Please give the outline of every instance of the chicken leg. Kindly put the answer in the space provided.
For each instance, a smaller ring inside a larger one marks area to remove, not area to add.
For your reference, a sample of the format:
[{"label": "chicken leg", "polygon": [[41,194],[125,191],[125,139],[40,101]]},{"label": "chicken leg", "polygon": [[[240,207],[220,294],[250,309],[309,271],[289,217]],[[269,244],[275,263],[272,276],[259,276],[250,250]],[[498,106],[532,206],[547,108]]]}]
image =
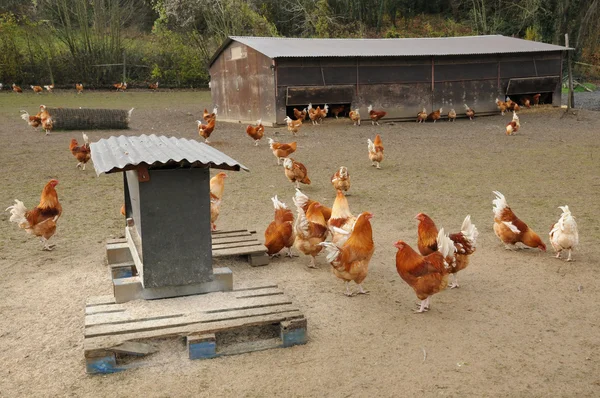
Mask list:
[{"label": "chicken leg", "polygon": [[259,144],[259,140],[255,140],[255,146],[258,146]]},{"label": "chicken leg", "polygon": [[311,261],[309,265],[307,266],[310,268],[317,269],[318,267],[316,265],[316,261],[314,256],[311,256]]},{"label": "chicken leg", "polygon": [[358,294],[368,294],[371,293],[367,290],[364,290],[361,284],[358,284],[358,288],[359,288]]},{"label": "chicken leg", "polygon": [[289,247],[287,251],[286,256],[292,258],[294,257],[294,255],[291,249],[291,247]]},{"label": "chicken leg", "polygon": [[44,238],[45,237],[40,237],[40,239],[43,245],[42,250],[43,251],[51,251],[53,250],[55,246],[54,244],[50,245],[48,242],[48,239]]},{"label": "chicken leg", "polygon": [[428,297],[424,300],[421,300],[420,309],[415,311],[417,313],[421,313],[425,312],[429,310],[429,301],[430,297]]},{"label": "chicken leg", "polygon": [[569,252],[568,257],[566,261],[568,262],[572,262],[574,261],[571,256],[572,254],[572,249],[569,249]]},{"label": "chicken leg", "polygon": [[454,288],[458,288],[461,286],[459,286],[457,273],[453,273],[452,276],[453,280],[451,284],[449,284],[449,286],[452,290]]}]

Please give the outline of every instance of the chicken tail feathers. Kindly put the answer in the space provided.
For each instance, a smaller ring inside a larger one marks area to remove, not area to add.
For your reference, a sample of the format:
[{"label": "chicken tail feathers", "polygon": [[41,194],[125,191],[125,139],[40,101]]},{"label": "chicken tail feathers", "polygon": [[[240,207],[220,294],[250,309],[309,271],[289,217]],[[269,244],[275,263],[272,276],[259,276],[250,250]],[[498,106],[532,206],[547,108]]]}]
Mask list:
[{"label": "chicken tail feathers", "polygon": [[493,191],[494,195],[496,195],[496,197],[493,201],[493,210],[496,217],[500,217],[503,210],[508,207],[506,200],[504,195],[497,191]]},{"label": "chicken tail feathers", "polygon": [[132,113],[135,108],[131,108],[127,113],[127,117],[126,120],[128,124],[130,122]]},{"label": "chicken tail feathers", "polygon": [[21,118],[25,121],[29,121],[29,118],[30,116],[28,112],[24,110],[19,111],[21,112]]},{"label": "chicken tail feathers", "polygon": [[275,210],[283,209],[287,209],[287,207],[284,202],[279,201],[277,195],[272,198],[271,199],[273,203]]},{"label": "chicken tail feathers", "polygon": [[464,220],[461,227],[461,232],[466,239],[471,243],[472,247],[476,247],[476,241],[479,234],[478,230],[475,225],[471,221],[470,215],[467,215]]},{"label": "chicken tail feathers", "polygon": [[[453,257],[456,250],[453,241],[449,237],[449,236],[445,234],[444,229],[445,228],[441,228],[438,233],[437,239],[438,251],[443,255],[444,259],[444,265],[448,268],[451,266],[447,262],[448,257]],[[454,262],[452,265],[454,266]]]},{"label": "chicken tail feathers", "polygon": [[340,249],[338,246],[331,242],[322,242],[318,244],[323,247],[325,250],[326,256],[326,260],[330,263],[335,267],[334,263],[337,259],[341,252],[340,253]]},{"label": "chicken tail feathers", "polygon": [[370,140],[372,139],[368,139],[368,148],[369,152],[375,153],[373,152],[375,152],[375,148],[374,143]]},{"label": "chicken tail feathers", "polygon": [[10,211],[11,215],[9,219],[10,222],[14,222],[18,224],[22,228],[26,228],[29,224],[26,217],[27,209],[22,201],[15,199],[15,204],[8,207],[5,211]]}]

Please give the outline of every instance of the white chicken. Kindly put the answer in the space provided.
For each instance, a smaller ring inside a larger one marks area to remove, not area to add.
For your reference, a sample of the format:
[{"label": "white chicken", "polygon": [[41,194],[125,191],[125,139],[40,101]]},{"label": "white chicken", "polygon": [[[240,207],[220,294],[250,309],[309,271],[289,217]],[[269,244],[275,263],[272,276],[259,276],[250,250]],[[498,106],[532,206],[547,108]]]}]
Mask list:
[{"label": "white chicken", "polygon": [[563,212],[557,223],[554,224],[549,234],[551,244],[556,252],[556,258],[560,258],[562,250],[569,250],[567,261],[572,261],[572,250],[579,244],[578,230],[576,222],[567,205],[559,207]]}]

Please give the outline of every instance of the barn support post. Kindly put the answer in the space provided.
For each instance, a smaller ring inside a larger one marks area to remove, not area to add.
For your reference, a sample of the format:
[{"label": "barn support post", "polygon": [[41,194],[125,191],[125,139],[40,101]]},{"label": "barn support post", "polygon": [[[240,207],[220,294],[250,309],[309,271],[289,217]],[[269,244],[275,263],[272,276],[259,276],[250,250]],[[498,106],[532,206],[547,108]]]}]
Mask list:
[{"label": "barn support post", "polygon": [[[574,103],[573,80],[572,71],[571,56],[571,52],[567,49],[567,56],[568,78],[569,90],[568,94],[567,109],[570,109],[574,107]],[[569,48],[569,38],[568,33],[565,36],[565,47]]]},{"label": "barn support post", "polygon": [[124,50],[123,53],[123,80],[121,81],[126,82],[126,54]]}]

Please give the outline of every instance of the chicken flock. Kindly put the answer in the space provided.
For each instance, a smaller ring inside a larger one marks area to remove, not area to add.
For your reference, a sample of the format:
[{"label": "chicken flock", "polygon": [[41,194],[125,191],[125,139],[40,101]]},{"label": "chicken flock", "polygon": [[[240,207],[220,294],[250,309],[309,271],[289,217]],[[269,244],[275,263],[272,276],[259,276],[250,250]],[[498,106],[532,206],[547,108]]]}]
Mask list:
[{"label": "chicken flock", "polygon": [[[375,251],[371,221],[375,216],[369,211],[352,214],[347,197],[351,187],[349,169],[341,165],[329,179],[336,194],[332,207],[311,199],[300,190],[300,184],[310,185],[309,169],[302,163],[291,156],[298,150],[297,141],[282,143],[268,137],[269,146],[279,165],[283,164],[283,172],[295,189],[292,199],[295,212],[278,196],[271,197],[274,209],[273,219],[264,232],[265,245],[269,256],[278,256],[281,252],[290,257],[295,256],[294,250],[309,258],[308,267],[318,269],[317,258],[322,251],[334,275],[345,283],[345,295],[350,296],[369,293],[362,285],[368,275],[370,261]],[[479,231],[468,214],[457,232],[446,234],[446,229],[437,227],[432,218],[425,213],[415,215],[418,225],[416,229],[417,251],[401,239],[392,244],[397,248],[395,263],[398,274],[413,290],[420,301],[416,313],[429,311],[431,296],[447,288],[459,288],[458,272],[466,268],[476,250]],[[41,238],[43,250],[52,250],[54,246],[47,242],[54,234],[62,210],[56,190],[58,180],[52,179],[43,188],[39,205],[29,211],[19,199],[5,210],[11,213],[10,220],[28,233]],[[538,234],[515,215],[501,192],[493,191],[494,233],[507,248],[512,250],[520,245],[546,251],[546,246]],[[558,221],[550,227],[549,239],[558,259],[564,250],[568,252],[567,261],[572,261],[572,251],[579,243],[577,224],[567,205],[560,207],[562,213]],[[345,111],[354,125],[360,126],[360,111],[336,106],[314,107],[310,104],[302,110],[294,109],[295,119],[286,118],[287,129],[294,138],[307,118],[315,126],[323,123],[331,108],[336,118]],[[210,179],[210,216],[211,230],[215,231],[223,199],[226,173],[220,172]],[[380,133],[367,140],[367,153],[370,164],[380,170],[384,157],[384,145]],[[84,170],[91,156],[88,137],[83,133],[83,144],[72,138],[69,149],[78,162],[76,167]],[[216,106],[211,112],[204,108],[202,120],[197,120],[198,134],[209,144],[209,139],[216,126],[218,111]],[[511,110],[513,117],[506,127],[506,135],[512,135],[519,130],[518,105],[509,99],[505,101],[495,100],[502,114]],[[23,110],[21,117],[35,128],[42,126],[45,130],[52,122],[43,104],[38,115],[31,116]],[[246,132],[256,147],[265,135],[265,128],[259,119],[255,124],[247,125]],[[443,108],[428,113],[424,107],[417,115],[417,122],[436,121],[442,117]],[[368,106],[368,114],[373,126],[377,126],[386,113]],[[472,120],[476,112],[465,103],[465,116]],[[452,108],[448,114],[448,121],[454,121],[458,115]],[[537,104],[535,96],[526,102],[525,107]],[[114,86],[119,90],[126,90],[126,82],[120,87]],[[358,288],[352,292],[350,282]],[[124,204],[120,213],[125,215]]]}]

